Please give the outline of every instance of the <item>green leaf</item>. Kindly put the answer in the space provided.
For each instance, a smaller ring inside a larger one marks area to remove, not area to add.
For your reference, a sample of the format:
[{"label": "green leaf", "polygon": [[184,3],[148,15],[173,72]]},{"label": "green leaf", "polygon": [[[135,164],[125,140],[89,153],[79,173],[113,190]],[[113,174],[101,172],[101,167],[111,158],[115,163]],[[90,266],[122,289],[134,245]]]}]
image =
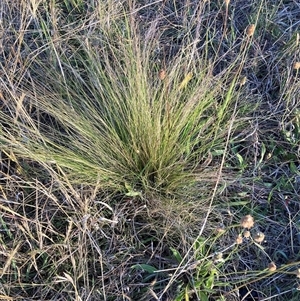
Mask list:
[{"label": "green leaf", "polygon": [[134,190],[129,184],[125,182],[125,187],[127,191],[128,192],[124,194],[127,196],[130,197],[142,196],[141,192],[137,191]]},{"label": "green leaf", "polygon": [[272,188],[274,184],[270,182],[264,182],[263,185],[267,188]]},{"label": "green leaf", "polygon": [[215,270],[217,269],[212,269],[210,275],[207,280],[206,282],[206,286],[208,289],[212,289],[214,285],[215,275],[217,271]]},{"label": "green leaf", "polygon": [[[195,243],[195,251],[202,256],[205,256],[206,251],[205,248],[206,239],[203,237],[199,237]],[[201,256],[199,259],[202,258]]]},{"label": "green leaf", "polygon": [[236,156],[239,162],[240,166],[240,167],[244,167],[244,160],[242,156],[240,154],[236,153]]},{"label": "green leaf", "polygon": [[296,165],[292,160],[290,163],[290,168],[291,172],[296,174],[299,175],[300,175],[300,173]]},{"label": "green leaf", "polygon": [[129,197],[143,196],[142,195],[142,193],[141,192],[135,191],[132,190],[132,191],[127,192],[125,195]]},{"label": "green leaf", "polygon": [[127,191],[132,191],[133,190],[131,186],[132,185],[129,185],[126,181],[125,184],[124,184]]},{"label": "green leaf", "polygon": [[176,249],[172,248],[170,248],[173,254],[173,255],[175,258],[179,263],[182,262],[182,258],[180,254]]},{"label": "green leaf", "polygon": [[179,294],[175,297],[174,301],[182,301],[185,295],[185,290],[183,291],[182,289]]},{"label": "green leaf", "polygon": [[246,192],[240,192],[236,194],[241,197],[246,197],[248,194],[248,192],[244,191]]},{"label": "green leaf", "polygon": [[219,109],[217,113],[218,121],[219,125],[223,119],[225,115],[225,113],[228,108],[228,106],[231,100],[232,100],[234,88],[236,83],[236,82],[235,78],[231,83],[231,84],[225,97],[224,101]]},{"label": "green leaf", "polygon": [[217,149],[215,150],[214,150],[210,153],[214,156],[220,156],[224,154],[224,150],[222,149],[218,149],[220,150]]},{"label": "green leaf", "polygon": [[188,286],[186,286],[185,291],[185,301],[189,301],[189,291]]},{"label": "green leaf", "polygon": [[265,156],[266,151],[266,147],[264,143],[261,143],[261,152],[259,161],[257,165],[258,166],[260,166]]},{"label": "green leaf", "polygon": [[204,292],[199,292],[200,300],[201,301],[209,301],[207,294]]},{"label": "green leaf", "polygon": [[153,273],[157,271],[158,270],[154,267],[150,265],[146,264],[138,264],[133,266],[130,268],[137,270],[141,270],[145,271],[149,273]]},{"label": "green leaf", "polygon": [[250,202],[248,201],[231,201],[233,202],[229,202],[227,203],[228,207],[237,206],[243,206],[248,204]]}]

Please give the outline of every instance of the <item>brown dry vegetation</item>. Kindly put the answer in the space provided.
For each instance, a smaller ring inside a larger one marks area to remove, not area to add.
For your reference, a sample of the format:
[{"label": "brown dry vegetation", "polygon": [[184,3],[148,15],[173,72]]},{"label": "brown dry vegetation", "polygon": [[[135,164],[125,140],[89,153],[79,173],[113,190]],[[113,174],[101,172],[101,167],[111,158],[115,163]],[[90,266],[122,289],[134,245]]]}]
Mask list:
[{"label": "brown dry vegetation", "polygon": [[[186,300],[246,300],[299,300],[300,226],[300,72],[298,66],[300,59],[300,4],[295,0],[212,1],[176,0],[153,1],[1,0],[0,6],[0,300]],[[146,101],[159,99],[158,105]],[[199,100],[206,104],[203,108],[198,105]]]}]

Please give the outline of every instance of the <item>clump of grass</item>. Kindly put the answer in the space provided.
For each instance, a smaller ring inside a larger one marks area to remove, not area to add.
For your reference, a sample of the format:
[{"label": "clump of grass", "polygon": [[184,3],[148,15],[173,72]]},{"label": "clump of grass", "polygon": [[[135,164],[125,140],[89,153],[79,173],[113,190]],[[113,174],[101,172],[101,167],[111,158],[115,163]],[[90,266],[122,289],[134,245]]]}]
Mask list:
[{"label": "clump of grass", "polygon": [[[193,47],[185,46],[182,50],[169,64],[163,77],[159,72],[159,63],[150,59],[155,52],[154,33],[155,28],[151,28],[146,40],[142,41],[137,29],[133,16],[123,16],[111,23],[108,33],[104,30],[83,40],[79,35],[70,36],[56,35],[56,41],[50,39],[47,51],[39,54],[39,59],[34,58],[27,70],[27,75],[15,93],[11,93],[10,114],[2,114],[1,118],[9,121],[9,128],[2,128],[3,143],[17,154],[61,171],[73,183],[96,185],[102,189],[113,189],[133,194],[143,192],[178,193],[195,182],[194,172],[201,169],[201,165],[215,148],[222,148],[233,118],[233,104],[238,100],[234,94],[238,73],[231,77],[229,84],[227,75],[213,76],[212,66],[194,51]],[[54,58],[41,59],[50,53],[54,54]]]},{"label": "clump of grass", "polygon": [[[88,300],[188,300],[192,298],[225,300],[240,292],[239,300],[259,293],[266,300],[298,299],[296,287],[299,260],[297,235],[299,207],[297,201],[299,174],[297,167],[299,159],[298,56],[299,34],[291,35],[297,24],[295,4],[288,9],[284,0],[271,7],[266,0],[258,3],[195,1],[91,1],[87,5],[83,0],[39,1],[20,1],[15,7],[7,0],[0,3],[0,14],[9,20],[0,23],[5,47],[0,49],[0,119],[1,123],[0,206],[0,236],[2,259],[0,297],[8,300],[18,298]],[[238,113],[245,114],[244,99],[254,110],[262,99],[266,110],[256,110],[248,128],[239,132],[240,141],[234,139],[234,130],[238,123]],[[221,181],[223,193],[218,202],[217,187]],[[250,208],[256,218],[247,215]],[[240,210],[245,212],[239,223]]]}]

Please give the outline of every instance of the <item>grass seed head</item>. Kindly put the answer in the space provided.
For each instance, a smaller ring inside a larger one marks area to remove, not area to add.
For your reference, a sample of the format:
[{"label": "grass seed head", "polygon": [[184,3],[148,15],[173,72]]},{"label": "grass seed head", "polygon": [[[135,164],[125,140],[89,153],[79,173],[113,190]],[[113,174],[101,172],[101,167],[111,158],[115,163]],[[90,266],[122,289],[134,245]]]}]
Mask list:
[{"label": "grass seed head", "polygon": [[254,241],[258,242],[259,243],[263,242],[265,238],[265,237],[264,233],[260,232],[256,232],[253,236]]},{"label": "grass seed head", "polygon": [[252,216],[251,215],[247,215],[243,217],[242,218],[240,222],[241,227],[245,229],[249,229],[253,227],[254,225],[254,220]]},{"label": "grass seed head", "polygon": [[249,238],[251,235],[250,231],[246,230],[248,231],[245,231],[243,235],[244,235],[245,238]]},{"label": "grass seed head", "polygon": [[253,35],[255,30],[255,26],[256,25],[252,24],[248,26],[246,30],[246,33],[248,37],[254,36]]},{"label": "grass seed head", "polygon": [[161,69],[159,72],[158,76],[160,80],[164,80],[166,77],[166,73],[165,69]]},{"label": "grass seed head", "polygon": [[243,240],[243,237],[241,235],[237,235],[239,236],[237,237],[235,242],[237,245],[242,244]]},{"label": "grass seed head", "polygon": [[218,227],[217,227],[215,231],[216,231],[217,234],[221,234],[225,232],[225,230],[224,226],[220,226]]},{"label": "grass seed head", "polygon": [[268,266],[268,270],[272,272],[275,271],[276,271],[277,267],[275,263],[274,262],[270,262]]},{"label": "grass seed head", "polygon": [[295,62],[293,65],[293,69],[297,70],[300,69],[300,62]]},{"label": "grass seed head", "polygon": [[219,262],[223,262],[224,261],[223,257],[223,253],[221,252],[217,252],[216,254],[215,252],[213,259],[215,263]]},{"label": "grass seed head", "polygon": [[224,0],[225,5],[228,6],[229,6],[230,0]]}]

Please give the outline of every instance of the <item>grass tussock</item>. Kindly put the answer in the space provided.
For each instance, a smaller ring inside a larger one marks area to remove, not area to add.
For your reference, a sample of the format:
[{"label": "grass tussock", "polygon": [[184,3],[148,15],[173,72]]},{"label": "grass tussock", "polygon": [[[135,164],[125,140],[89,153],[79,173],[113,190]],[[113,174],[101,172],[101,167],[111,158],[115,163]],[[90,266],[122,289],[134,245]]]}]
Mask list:
[{"label": "grass tussock", "polygon": [[[237,112],[233,107],[237,100],[238,93],[232,93],[237,88],[240,69],[236,70],[230,78],[225,74],[213,77],[213,65],[206,61],[190,45],[182,46],[182,50],[165,67],[165,75],[163,79],[159,78],[159,70],[164,67],[159,61],[152,58],[155,53],[156,27],[151,27],[146,34],[146,40],[142,42],[134,16],[129,15],[117,18],[111,22],[108,35],[105,29],[82,40],[80,35],[74,34],[66,36],[56,33],[56,40],[64,42],[56,47],[52,36],[47,37],[50,41],[48,47],[28,62],[27,75],[12,97],[6,117],[9,127],[1,129],[9,148],[13,148],[15,153],[20,152],[24,157],[63,169],[64,174],[74,183],[97,185],[102,189],[110,189],[147,192],[152,191],[171,193],[182,190],[189,183],[193,183],[193,170],[201,170],[201,165],[212,151],[223,144]],[[51,52],[56,56],[45,61],[42,57]]]},{"label": "grass tussock", "polygon": [[43,1],[20,1],[15,5],[7,0],[0,2],[1,24],[0,81],[0,300],[176,300],[298,300],[299,256],[299,147],[300,143],[299,90],[299,59],[298,4],[279,0],[249,2],[241,1],[92,1],[88,3],[79,0]]},{"label": "grass tussock", "polygon": [[[7,140],[8,147],[28,158],[63,169],[73,183],[97,185],[102,189],[129,190],[147,192],[151,190],[170,193],[186,188],[189,183],[193,184],[194,171],[199,170],[213,148],[222,147],[237,110],[233,113],[233,106],[237,99],[233,92],[236,86],[239,73],[234,74],[229,83],[220,76],[212,76],[212,67],[188,45],[169,62],[164,80],[158,77],[160,65],[151,58],[155,50],[155,28],[150,28],[146,41],[142,43],[133,21],[122,18],[113,21],[111,38],[103,31],[82,42],[75,34],[64,39],[57,34],[57,39],[65,42],[59,46],[50,44],[48,48],[32,61],[28,61],[27,78],[23,79],[22,86],[14,93],[6,116],[9,126],[3,129],[3,137]],[[55,57],[46,62],[41,57],[48,52],[55,53]],[[15,131],[12,144],[10,133]],[[117,35],[119,40],[115,41]]]}]

